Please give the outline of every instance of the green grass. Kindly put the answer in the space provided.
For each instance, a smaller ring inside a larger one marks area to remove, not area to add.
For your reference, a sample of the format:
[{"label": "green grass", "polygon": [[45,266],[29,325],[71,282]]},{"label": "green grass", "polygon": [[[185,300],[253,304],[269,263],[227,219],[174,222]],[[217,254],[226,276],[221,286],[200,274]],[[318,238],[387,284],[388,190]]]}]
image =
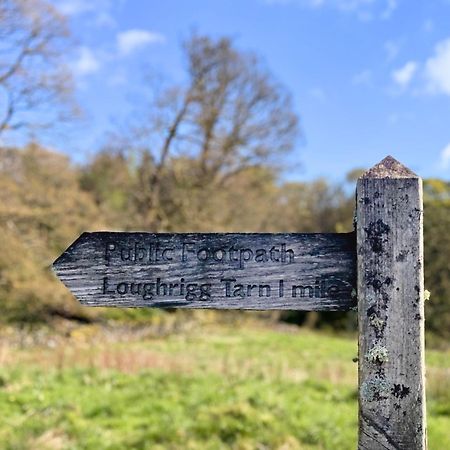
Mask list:
[{"label": "green grass", "polygon": [[[0,414],[0,448],[7,449],[259,449],[324,449],[343,450],[356,448],[357,428],[356,364],[352,361],[357,351],[356,341],[301,331],[277,331],[259,328],[204,327],[161,339],[136,337],[118,334],[107,338],[104,330],[87,326],[74,331],[70,338],[55,341],[50,348],[42,346],[16,349],[5,346],[0,349]],[[427,365],[429,378],[428,401],[429,449],[449,449],[450,410],[449,353],[429,351]]]}]

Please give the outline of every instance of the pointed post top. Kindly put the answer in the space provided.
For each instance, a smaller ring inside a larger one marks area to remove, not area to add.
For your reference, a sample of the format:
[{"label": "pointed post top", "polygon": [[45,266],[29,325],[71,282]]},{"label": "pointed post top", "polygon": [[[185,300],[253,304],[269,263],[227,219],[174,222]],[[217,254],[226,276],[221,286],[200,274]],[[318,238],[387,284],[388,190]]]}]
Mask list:
[{"label": "pointed post top", "polygon": [[413,172],[408,168],[391,156],[389,155],[380,162],[365,172],[360,178],[419,178],[418,175]]}]

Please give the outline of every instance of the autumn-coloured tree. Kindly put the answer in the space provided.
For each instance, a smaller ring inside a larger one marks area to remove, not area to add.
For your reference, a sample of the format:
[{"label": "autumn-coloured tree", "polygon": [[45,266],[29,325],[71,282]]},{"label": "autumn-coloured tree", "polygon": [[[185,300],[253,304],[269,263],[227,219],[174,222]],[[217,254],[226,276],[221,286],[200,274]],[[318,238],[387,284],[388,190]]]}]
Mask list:
[{"label": "autumn-coloured tree", "polygon": [[81,311],[79,306],[52,274],[50,269],[52,261],[85,229],[101,227],[99,214],[91,195],[80,190],[77,171],[71,166],[67,157],[44,149],[33,143],[21,149],[9,148],[0,148],[0,246],[2,250],[0,254],[0,300],[4,318],[13,318],[28,321],[45,320],[55,313],[62,315],[72,315],[77,311]]}]

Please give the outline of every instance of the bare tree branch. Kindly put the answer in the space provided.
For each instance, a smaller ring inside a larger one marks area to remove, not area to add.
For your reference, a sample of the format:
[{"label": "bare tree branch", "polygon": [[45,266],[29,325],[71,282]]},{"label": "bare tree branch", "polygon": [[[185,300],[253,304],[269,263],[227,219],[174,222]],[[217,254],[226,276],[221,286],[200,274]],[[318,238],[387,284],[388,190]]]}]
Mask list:
[{"label": "bare tree branch", "polygon": [[[50,3],[45,0],[0,0],[0,60],[0,86],[6,93],[4,100],[0,99],[0,111],[4,111],[0,127],[0,136],[17,129],[40,126],[56,121],[60,116],[60,112],[65,109],[70,112],[71,79],[63,65],[62,56],[68,45],[68,32],[65,20],[61,17]],[[47,120],[41,121],[44,116]]]},{"label": "bare tree branch", "polygon": [[[137,139],[144,150],[140,164],[148,164],[150,154],[152,163],[140,179],[139,210],[146,209],[144,226],[158,232],[162,228],[171,208],[189,208],[193,202],[188,191],[207,197],[196,207],[201,209],[205,203],[212,200],[207,193],[220,189],[247,169],[272,161],[280,162],[280,155],[293,149],[298,129],[298,118],[293,110],[289,93],[277,82],[261,61],[254,55],[237,50],[229,39],[225,38],[215,40],[208,37],[193,35],[184,45],[187,64],[187,82],[172,86],[153,96],[149,103],[148,114],[140,114],[146,121],[135,123],[129,141],[131,146],[136,146]],[[176,201],[179,196],[182,200]]]}]

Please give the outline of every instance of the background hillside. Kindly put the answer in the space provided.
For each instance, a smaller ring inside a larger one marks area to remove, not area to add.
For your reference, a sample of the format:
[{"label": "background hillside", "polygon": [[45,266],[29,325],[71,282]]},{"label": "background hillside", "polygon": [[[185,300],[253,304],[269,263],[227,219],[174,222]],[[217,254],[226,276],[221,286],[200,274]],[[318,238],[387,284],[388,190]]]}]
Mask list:
[{"label": "background hillside", "polygon": [[[83,166],[75,166],[63,155],[43,149],[36,143],[23,148],[4,148],[0,150],[0,175],[1,191],[0,218],[2,249],[0,260],[1,276],[0,293],[3,309],[2,320],[9,322],[50,322],[55,316],[84,321],[105,321],[112,318],[130,320],[134,317],[151,321],[152,312],[129,312],[82,309],[51,272],[51,262],[82,232],[88,230],[155,230],[147,225],[148,211],[142,204],[146,188],[144,174],[154,170],[151,158],[145,151],[141,157],[121,151],[104,150]],[[268,165],[251,166],[218,184],[209,183],[206,188],[191,184],[200,161],[194,158],[181,160],[174,158],[165,168],[160,181],[163,186],[158,199],[160,217],[164,217],[164,224],[158,225],[157,231],[231,231],[342,232],[351,230],[354,204],[354,178],[358,171],[353,171],[343,184],[331,184],[323,179],[310,182],[283,182],[275,171]],[[446,345],[450,331],[450,312],[447,300],[450,294],[450,277],[447,257],[450,251],[450,238],[447,231],[450,226],[450,184],[440,180],[425,180],[425,227],[426,287],[432,294],[426,305],[426,324],[432,345]],[[348,314],[300,313],[284,313],[270,318],[312,326],[351,330],[355,327],[354,317]]]}]

